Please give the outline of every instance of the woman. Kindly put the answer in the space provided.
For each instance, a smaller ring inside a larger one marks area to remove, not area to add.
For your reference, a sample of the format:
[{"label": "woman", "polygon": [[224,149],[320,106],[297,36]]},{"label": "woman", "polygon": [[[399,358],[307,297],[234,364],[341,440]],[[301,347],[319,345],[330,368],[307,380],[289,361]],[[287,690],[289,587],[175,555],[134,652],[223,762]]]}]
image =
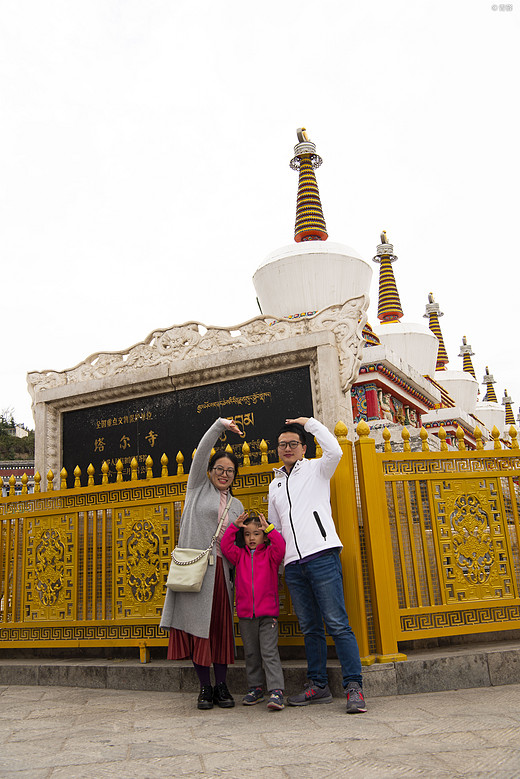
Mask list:
[{"label": "woman", "polygon": [[[242,503],[231,495],[231,486],[238,474],[238,460],[233,453],[219,450],[208,460],[212,449],[220,435],[227,430],[243,436],[235,422],[225,419],[218,419],[201,439],[190,469],[178,543],[179,547],[204,549],[208,547],[223,514],[227,511],[219,536],[213,548],[213,564],[208,566],[200,593],[167,591],[160,626],[171,631],[167,657],[171,659],[191,658],[200,682],[200,692],[197,703],[198,709],[211,709],[215,704],[223,708],[232,708],[235,704],[226,684],[227,665],[234,662],[233,616],[233,591],[229,573],[230,566],[220,552],[220,541],[228,525],[245,515]],[[210,667],[213,662],[216,686],[211,686]]]}]

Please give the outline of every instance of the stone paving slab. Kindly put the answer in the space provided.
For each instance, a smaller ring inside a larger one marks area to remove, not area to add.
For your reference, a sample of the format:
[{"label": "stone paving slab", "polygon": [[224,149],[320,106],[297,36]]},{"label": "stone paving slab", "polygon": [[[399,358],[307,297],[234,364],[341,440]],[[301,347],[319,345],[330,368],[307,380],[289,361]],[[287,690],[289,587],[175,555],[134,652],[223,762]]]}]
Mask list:
[{"label": "stone paving slab", "polygon": [[195,693],[113,690],[109,689],[48,686],[0,686],[0,778],[5,779],[163,779],[167,777],[200,777],[322,779],[355,775],[368,779],[399,777],[458,777],[512,779],[520,776],[520,684],[477,689],[380,697],[368,701],[369,709],[365,715],[347,716],[343,697],[335,698],[331,704],[269,711],[265,705],[198,711]]}]

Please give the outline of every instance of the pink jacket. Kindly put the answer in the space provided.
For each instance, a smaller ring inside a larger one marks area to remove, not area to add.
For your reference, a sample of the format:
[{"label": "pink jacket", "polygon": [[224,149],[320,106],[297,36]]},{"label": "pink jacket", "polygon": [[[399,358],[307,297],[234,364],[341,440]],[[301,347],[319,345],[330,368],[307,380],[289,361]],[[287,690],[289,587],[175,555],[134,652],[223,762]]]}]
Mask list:
[{"label": "pink jacket", "polygon": [[221,551],[229,561],[236,566],[235,582],[236,590],[236,606],[238,618],[249,618],[265,616],[278,616],[279,612],[278,589],[278,570],[285,553],[285,542],[282,536],[274,529],[269,532],[270,545],[263,544],[259,545],[252,554],[248,547],[240,548],[234,543],[238,528],[232,523],[227,529],[221,541]]}]

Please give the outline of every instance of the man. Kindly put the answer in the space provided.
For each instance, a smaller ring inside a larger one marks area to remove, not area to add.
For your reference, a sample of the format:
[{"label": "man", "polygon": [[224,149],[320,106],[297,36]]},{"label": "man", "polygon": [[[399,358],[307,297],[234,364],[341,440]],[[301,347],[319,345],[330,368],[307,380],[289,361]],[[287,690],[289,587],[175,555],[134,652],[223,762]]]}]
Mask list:
[{"label": "man", "polygon": [[[341,665],[347,700],[347,713],[361,713],[367,711],[362,691],[361,663],[356,638],[349,624],[344,602],[341,564],[339,556],[342,546],[334,525],[330,504],[330,480],[342,456],[342,451],[336,439],[325,426],[313,418],[301,417],[287,420],[277,437],[278,452],[284,467],[274,470],[274,477],[269,489],[269,520],[282,534],[286,543],[285,566],[285,578],[305,642],[308,681],[302,693],[288,698],[288,704],[295,706],[332,702],[327,675],[327,648],[323,622],[334,641],[338,658]],[[315,436],[322,449],[323,457],[313,460],[304,459],[306,448],[305,431]]]}]

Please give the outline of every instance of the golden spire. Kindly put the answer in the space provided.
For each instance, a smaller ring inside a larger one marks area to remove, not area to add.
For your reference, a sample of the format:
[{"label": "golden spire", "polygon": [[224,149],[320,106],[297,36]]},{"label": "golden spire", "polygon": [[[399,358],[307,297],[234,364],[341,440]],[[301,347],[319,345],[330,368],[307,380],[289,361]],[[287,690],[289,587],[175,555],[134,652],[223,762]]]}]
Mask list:
[{"label": "golden spire", "polygon": [[463,342],[460,348],[459,357],[463,357],[463,371],[470,373],[476,380],[476,375],[473,367],[471,358],[474,354],[470,345],[467,344],[466,336],[464,334],[463,338]]},{"label": "golden spire", "polygon": [[487,385],[487,389],[486,394],[483,399],[483,402],[489,402],[498,403],[495,391],[493,385],[495,382],[493,375],[489,374],[489,369],[487,365],[485,369],[486,372],[483,378],[483,384]]},{"label": "golden spire", "polygon": [[316,145],[309,140],[305,128],[297,128],[298,143],[294,148],[294,157],[289,164],[292,169],[299,171],[299,177],[294,241],[298,242],[313,240],[325,241],[328,236],[314,170],[322,164],[322,158],[316,154]]},{"label": "golden spire", "polygon": [[393,253],[393,245],[388,242],[385,230],[381,234],[381,244],[377,246],[376,254],[373,258],[373,262],[380,263],[378,310],[378,317],[382,324],[390,322],[397,322],[403,315],[403,313],[392,267],[392,263],[399,259]]},{"label": "golden spire", "polygon": [[505,389],[505,393],[501,403],[505,406],[506,413],[505,416],[505,424],[515,425],[515,421],[514,414],[512,410],[512,398],[508,394],[507,388]]},{"label": "golden spire", "polygon": [[439,319],[444,314],[440,310],[439,304],[434,301],[433,295],[430,291],[428,298],[429,302],[426,306],[426,312],[423,316],[429,319],[429,328],[436,336],[439,342],[439,346],[438,351],[436,367],[437,371],[446,369],[446,365],[449,361],[443,339],[442,333],[440,328]]}]

